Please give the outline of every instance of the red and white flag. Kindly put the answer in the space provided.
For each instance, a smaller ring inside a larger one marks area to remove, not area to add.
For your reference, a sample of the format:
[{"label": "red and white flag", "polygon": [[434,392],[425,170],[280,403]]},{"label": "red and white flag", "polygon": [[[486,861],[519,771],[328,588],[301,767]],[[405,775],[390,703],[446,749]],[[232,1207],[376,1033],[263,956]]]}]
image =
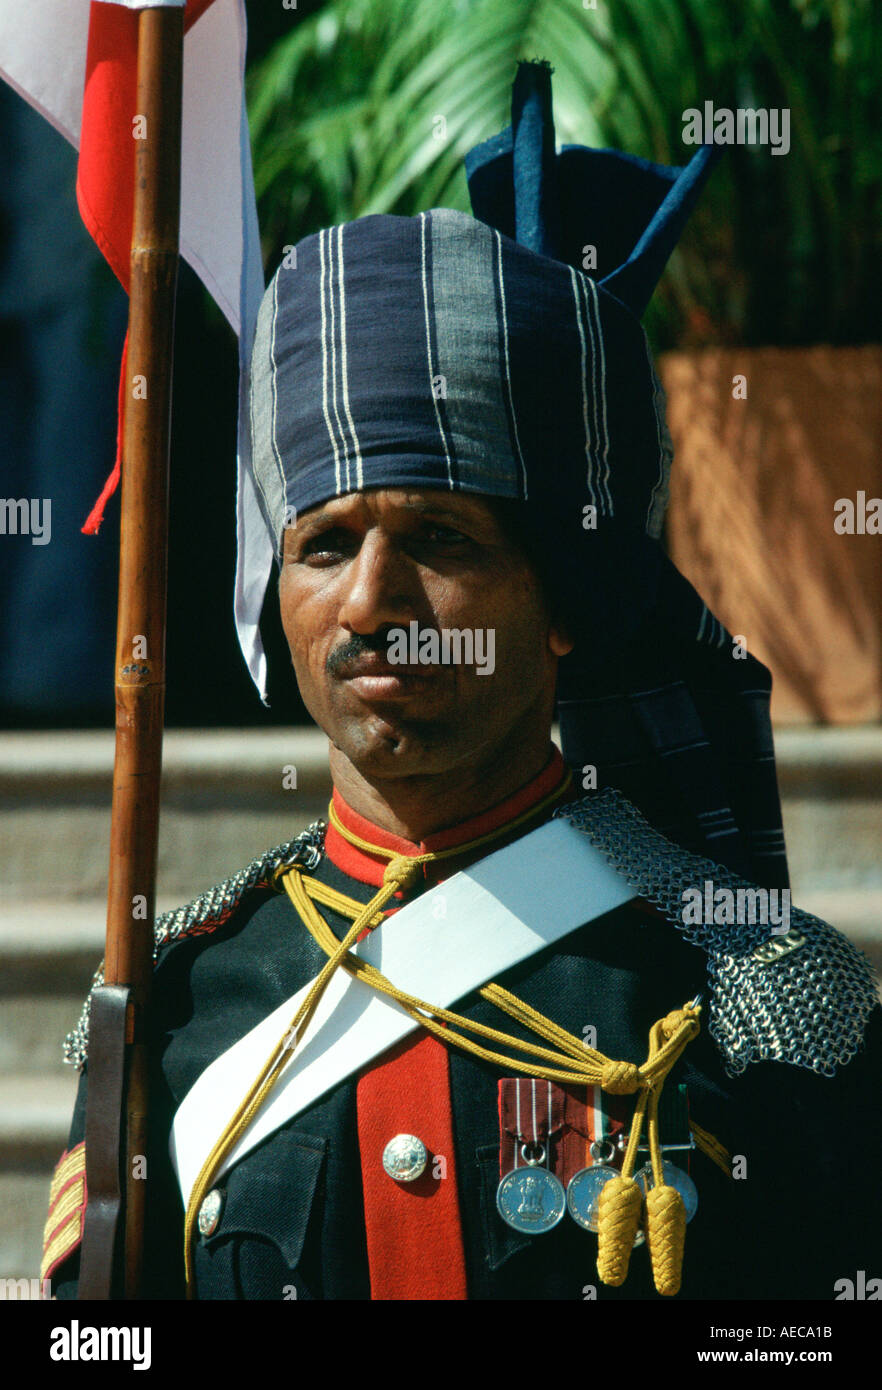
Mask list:
[{"label": "red and white flag", "polygon": [[[237,620],[243,653],[261,693],[266,680],[257,622],[243,624],[242,616],[254,612],[253,585],[269,572],[273,547],[260,513],[251,471],[248,432],[248,367],[256,319],[264,286],[244,89],[246,26],[244,0],[185,0],[180,248],[238,334],[240,359]],[[136,112],[137,9],[183,6],[182,0],[0,0],[0,76],[54,125],[79,151],[77,197],[84,223],[124,287],[128,290],[135,156],[133,125]],[[119,445],[115,468],[83,530],[97,530],[105,502],[119,481]]]}]

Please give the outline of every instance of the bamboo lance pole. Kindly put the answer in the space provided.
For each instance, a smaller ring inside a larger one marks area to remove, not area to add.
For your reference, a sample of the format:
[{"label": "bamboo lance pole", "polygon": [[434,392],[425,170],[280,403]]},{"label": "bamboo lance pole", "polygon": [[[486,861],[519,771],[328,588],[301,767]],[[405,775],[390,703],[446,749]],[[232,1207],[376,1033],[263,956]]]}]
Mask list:
[{"label": "bamboo lance pole", "polygon": [[[115,682],[116,728],[105,961],[106,1007],[96,997],[90,1048],[86,1151],[89,1198],[81,1264],[79,1297],[136,1297],[140,1283],[146,1185],[144,1157],[147,1151],[147,1067],[145,1028],[151,978],[164,702],[167,587],[168,478],[174,320],[179,238],[183,7],[161,7],[139,11],[137,100],[136,165],[122,466],[121,533]],[[113,1155],[114,1119],[108,1112],[118,1083],[122,1103]],[[93,1072],[102,1083],[93,1099]],[[110,1037],[99,1036],[106,1015]],[[104,1069],[95,1049],[105,1048]]]}]

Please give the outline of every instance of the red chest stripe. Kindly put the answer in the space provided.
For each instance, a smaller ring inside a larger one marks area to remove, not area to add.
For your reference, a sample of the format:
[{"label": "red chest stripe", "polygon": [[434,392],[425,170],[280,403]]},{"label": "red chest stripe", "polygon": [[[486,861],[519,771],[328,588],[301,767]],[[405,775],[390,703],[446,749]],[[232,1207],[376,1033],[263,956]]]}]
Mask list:
[{"label": "red chest stripe", "polygon": [[[357,1115],[372,1300],[461,1300],[467,1297],[464,1253],[459,1214],[447,1048],[429,1035],[406,1040],[384,1055],[383,1063],[368,1070],[357,1083]],[[412,1182],[398,1182],[385,1173],[381,1159],[387,1142],[399,1133],[416,1135],[428,1149],[429,1159],[423,1175]]]}]

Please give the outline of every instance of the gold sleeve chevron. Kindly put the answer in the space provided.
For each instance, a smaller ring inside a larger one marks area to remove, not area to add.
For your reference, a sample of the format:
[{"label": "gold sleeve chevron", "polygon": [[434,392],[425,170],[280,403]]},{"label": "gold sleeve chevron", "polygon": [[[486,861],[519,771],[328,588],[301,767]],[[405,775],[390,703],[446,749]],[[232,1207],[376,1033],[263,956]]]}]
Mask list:
[{"label": "gold sleeve chevron", "polygon": [[86,1201],[85,1156],[85,1143],[81,1142],[70,1151],[64,1153],[55,1168],[50,1186],[48,1215],[44,1230],[43,1249],[40,1272],[41,1279],[48,1279],[55,1269],[76,1249],[82,1238]]}]

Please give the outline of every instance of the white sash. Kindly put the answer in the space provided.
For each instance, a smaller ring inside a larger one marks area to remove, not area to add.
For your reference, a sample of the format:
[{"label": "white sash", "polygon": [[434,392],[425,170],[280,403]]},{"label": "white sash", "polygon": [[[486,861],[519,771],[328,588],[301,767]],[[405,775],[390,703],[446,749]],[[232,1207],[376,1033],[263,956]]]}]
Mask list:
[{"label": "white sash", "polygon": [[[444,1008],[570,932],[634,898],[635,893],[584,835],[564,819],[551,821],[430,890],[398,911],[357,946],[357,954],[381,970],[397,987]],[[219,1178],[251,1149],[350,1075],[361,1070],[418,1026],[396,1003],[339,968],[330,981],[306,1033],[263,1106],[214,1176]],[[170,1136],[170,1148],[185,1204],[207,1156],[292,1019],[311,981],[212,1063],[198,1079],[178,1108]]]}]

